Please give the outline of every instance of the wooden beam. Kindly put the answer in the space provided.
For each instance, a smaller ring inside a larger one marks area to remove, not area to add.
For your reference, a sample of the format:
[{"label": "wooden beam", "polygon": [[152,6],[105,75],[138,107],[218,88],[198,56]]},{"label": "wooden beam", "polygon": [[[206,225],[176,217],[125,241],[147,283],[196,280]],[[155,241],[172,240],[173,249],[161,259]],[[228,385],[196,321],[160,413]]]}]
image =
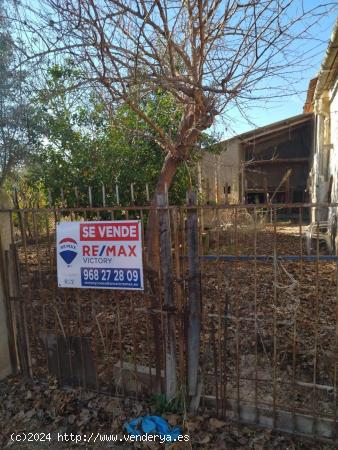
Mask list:
[{"label": "wooden beam", "polygon": [[283,184],[287,181],[290,176],[292,172],[292,169],[288,169],[288,171],[287,171],[279,184],[272,195],[270,201],[271,204],[273,200],[278,191]]},{"label": "wooden beam", "polygon": [[272,165],[277,164],[297,164],[307,162],[309,161],[309,157],[300,157],[298,158],[280,158],[264,160],[256,160],[245,162],[246,165],[249,166]]},{"label": "wooden beam", "polygon": [[[246,189],[247,194],[248,193],[266,193],[265,188],[250,188]],[[267,188],[267,193],[272,192],[270,191],[274,192],[275,190],[274,186],[269,188]],[[280,189],[276,192],[285,192],[285,188],[281,189]]]},{"label": "wooden beam", "polygon": [[307,126],[311,125],[312,117],[310,117],[300,121],[292,124],[290,123],[286,123],[279,127],[274,129],[270,129],[262,130],[256,133],[254,131],[250,137],[241,139],[243,144],[253,144],[258,142],[259,140],[268,139],[277,135],[280,134],[288,133],[290,128],[293,132],[297,129]]}]

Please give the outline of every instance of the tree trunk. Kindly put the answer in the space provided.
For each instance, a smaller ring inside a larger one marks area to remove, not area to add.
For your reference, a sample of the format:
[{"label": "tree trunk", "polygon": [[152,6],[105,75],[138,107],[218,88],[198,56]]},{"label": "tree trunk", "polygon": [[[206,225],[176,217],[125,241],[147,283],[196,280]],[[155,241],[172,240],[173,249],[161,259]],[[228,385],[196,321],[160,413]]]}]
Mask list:
[{"label": "tree trunk", "polygon": [[[149,214],[146,232],[146,241],[147,245],[146,264],[148,283],[151,302],[151,308],[153,312],[152,317],[152,323],[154,335],[155,355],[156,383],[156,392],[161,392],[161,330],[158,312],[160,308],[160,282],[159,278],[160,258],[159,235],[159,217],[156,209],[151,209]],[[151,206],[154,207],[158,206],[157,203],[158,194],[164,194],[171,185],[177,169],[181,161],[177,158],[173,158],[169,152],[165,159],[156,187]]]},{"label": "tree trunk", "polygon": [[[149,215],[146,233],[147,243],[147,264],[148,270],[153,270],[158,271],[159,265],[159,245],[158,226],[159,224],[158,219],[158,215],[155,210],[151,210]],[[177,169],[181,162],[178,158],[173,158],[169,153],[166,157],[157,183],[151,204],[152,208],[157,206],[157,198],[158,194],[163,194],[171,185]]]}]

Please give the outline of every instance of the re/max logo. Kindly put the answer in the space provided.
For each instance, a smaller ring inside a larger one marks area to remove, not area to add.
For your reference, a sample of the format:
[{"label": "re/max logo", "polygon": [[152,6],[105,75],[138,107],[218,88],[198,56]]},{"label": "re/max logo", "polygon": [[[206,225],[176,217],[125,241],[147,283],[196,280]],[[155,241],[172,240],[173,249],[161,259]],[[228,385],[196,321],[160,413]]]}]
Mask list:
[{"label": "re/max logo", "polygon": [[136,257],[136,245],[126,245],[120,244],[122,245],[82,245],[82,256],[97,256],[101,257],[104,256],[106,257],[113,256]]}]

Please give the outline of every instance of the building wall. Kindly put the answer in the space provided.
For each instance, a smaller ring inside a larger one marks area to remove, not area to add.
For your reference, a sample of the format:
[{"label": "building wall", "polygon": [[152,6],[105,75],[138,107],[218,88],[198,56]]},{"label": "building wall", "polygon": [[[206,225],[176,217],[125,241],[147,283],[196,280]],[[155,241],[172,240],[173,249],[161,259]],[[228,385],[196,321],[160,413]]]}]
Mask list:
[{"label": "building wall", "polygon": [[[239,203],[240,193],[239,179],[240,171],[240,141],[237,139],[233,139],[220,143],[216,148],[217,153],[206,152],[199,164],[199,190],[205,201],[209,203],[225,203],[234,204]],[[228,189],[228,194],[224,191]]]},{"label": "building wall", "polygon": [[330,98],[330,129],[331,139],[330,158],[329,167],[330,175],[333,174],[333,182],[331,196],[331,202],[338,202],[338,79],[335,83],[329,94]]},{"label": "building wall", "polygon": [[330,116],[329,95],[326,90],[315,102],[315,112],[316,116],[315,123],[315,151],[313,157],[313,161],[311,173],[312,183],[311,195],[313,202],[320,202],[325,201],[327,194],[328,183],[331,175],[330,166],[330,140]]},{"label": "building wall", "polygon": [[[338,19],[331,37],[327,51],[322,64],[321,70],[318,76],[316,87],[313,98],[315,117],[315,143],[311,171],[309,179],[309,184],[311,188],[311,198],[314,203],[327,202],[327,201],[338,202],[338,102]],[[312,214],[312,221],[318,220],[323,221],[328,220],[331,225],[336,220],[335,216],[338,214],[337,208],[333,208],[317,208],[317,212],[313,207]]]},{"label": "building wall", "polygon": [[[315,136],[315,149],[310,176],[311,192],[311,199],[313,203],[318,203],[330,201],[334,203],[338,202],[338,79],[336,79],[331,88],[322,92],[315,100],[316,125]],[[313,221],[317,220],[317,216],[320,221],[332,220],[333,215],[337,214],[337,208],[319,208],[317,212],[313,209],[312,218]]]}]

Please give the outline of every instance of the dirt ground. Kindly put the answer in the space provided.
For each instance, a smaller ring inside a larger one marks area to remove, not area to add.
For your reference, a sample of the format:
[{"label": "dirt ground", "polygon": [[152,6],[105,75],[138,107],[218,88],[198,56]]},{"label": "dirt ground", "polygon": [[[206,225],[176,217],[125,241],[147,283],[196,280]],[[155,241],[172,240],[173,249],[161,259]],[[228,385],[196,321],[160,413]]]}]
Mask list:
[{"label": "dirt ground", "polygon": [[[50,378],[49,383],[33,382],[24,382],[18,378],[12,377],[0,383],[0,449],[55,449],[65,448],[69,449],[86,448],[94,449],[105,448],[143,448],[206,449],[228,450],[235,449],[252,449],[256,450],[271,449],[333,449],[335,446],[248,427],[240,426],[216,418],[206,411],[203,415],[192,417],[180,411],[175,413],[161,412],[162,417],[166,418],[171,425],[180,426],[183,434],[188,434],[190,439],[189,443],[175,443],[165,447],[164,444],[131,444],[125,443],[117,445],[111,443],[89,444],[84,442],[76,444],[57,442],[58,433],[63,434],[67,433],[84,437],[99,433],[104,434],[118,434],[121,438],[124,433],[123,424],[138,416],[148,414],[157,414],[155,401],[149,400],[141,403],[134,400],[113,398],[77,389],[60,389],[55,381]],[[11,439],[12,432],[16,435],[33,432],[36,439],[42,439],[50,434],[51,442],[17,443]]]}]

